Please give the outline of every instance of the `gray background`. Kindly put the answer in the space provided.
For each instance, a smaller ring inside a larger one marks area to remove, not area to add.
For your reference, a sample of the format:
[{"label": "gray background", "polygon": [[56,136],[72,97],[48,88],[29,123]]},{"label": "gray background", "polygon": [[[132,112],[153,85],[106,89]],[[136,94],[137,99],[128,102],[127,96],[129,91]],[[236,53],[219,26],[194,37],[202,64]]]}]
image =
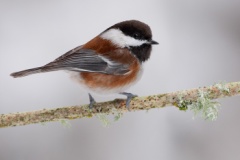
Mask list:
[{"label": "gray background", "polygon": [[[239,1],[229,0],[179,0],[114,1],[40,0],[42,1],[22,0],[0,0],[0,113],[37,110],[37,109],[84,104],[88,103],[87,92],[71,81],[65,72],[55,72],[35,75],[19,79],[14,79],[9,76],[11,72],[46,64],[70,49],[86,42],[110,26],[121,21],[131,19],[138,19],[150,25],[153,32],[153,38],[161,44],[154,47],[151,58],[146,64],[144,74],[140,82],[133,86],[129,91],[140,96],[162,93],[214,84],[215,82],[224,81],[228,82],[240,80],[239,68],[240,48],[240,5]],[[190,111],[182,112],[174,107],[132,113],[126,113],[122,119],[107,128],[103,127],[97,118],[73,120],[70,128],[65,128],[59,123],[49,123],[44,126],[39,124],[20,127],[0,129],[0,160],[38,160],[51,159],[64,160],[68,159],[105,160],[132,160],[136,159],[141,160],[149,159],[154,160],[183,160],[190,159],[199,160],[206,159],[223,160],[227,159],[240,160],[240,129],[239,122],[240,118],[239,97],[220,100],[222,104],[218,120],[214,122],[205,121],[200,118],[193,120],[193,115]],[[117,95],[105,96],[94,95],[97,101],[109,100],[122,96]]]}]

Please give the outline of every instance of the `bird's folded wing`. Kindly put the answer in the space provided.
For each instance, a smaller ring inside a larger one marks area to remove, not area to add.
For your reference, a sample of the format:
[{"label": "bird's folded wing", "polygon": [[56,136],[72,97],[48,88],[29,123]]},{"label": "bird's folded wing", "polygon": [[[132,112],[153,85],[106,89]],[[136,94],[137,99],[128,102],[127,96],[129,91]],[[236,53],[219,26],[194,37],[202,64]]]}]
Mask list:
[{"label": "bird's folded wing", "polygon": [[129,72],[129,65],[127,64],[123,64],[113,61],[112,61],[105,57],[95,53],[93,50],[79,48],[81,49],[76,50],[70,54],[66,54],[58,58],[54,61],[53,61],[43,67],[47,70],[52,70],[50,69],[57,70],[67,70],[72,71],[91,72],[95,72],[109,74],[117,75],[121,75],[125,74]]}]

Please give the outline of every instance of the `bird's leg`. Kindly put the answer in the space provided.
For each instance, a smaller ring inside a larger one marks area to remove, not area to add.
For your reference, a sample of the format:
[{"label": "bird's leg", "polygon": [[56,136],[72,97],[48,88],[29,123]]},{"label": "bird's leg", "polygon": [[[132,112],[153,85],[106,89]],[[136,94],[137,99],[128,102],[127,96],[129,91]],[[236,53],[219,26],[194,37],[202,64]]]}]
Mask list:
[{"label": "bird's leg", "polygon": [[90,104],[89,105],[89,109],[92,109],[94,104],[96,103],[96,102],[90,93],[87,94],[89,94],[89,98]]},{"label": "bird's leg", "polygon": [[133,98],[138,96],[131,93],[121,92],[118,94],[121,94],[127,96],[126,105],[126,107],[129,111],[130,107],[129,109],[130,105],[129,107],[132,97]]}]

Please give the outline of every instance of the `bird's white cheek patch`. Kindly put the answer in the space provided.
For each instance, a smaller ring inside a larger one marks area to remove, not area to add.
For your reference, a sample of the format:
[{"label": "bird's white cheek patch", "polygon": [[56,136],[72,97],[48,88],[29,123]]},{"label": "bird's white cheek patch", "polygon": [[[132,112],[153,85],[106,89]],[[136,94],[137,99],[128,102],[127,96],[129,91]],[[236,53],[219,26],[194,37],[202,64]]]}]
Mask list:
[{"label": "bird's white cheek patch", "polygon": [[111,29],[101,34],[100,37],[102,38],[110,41],[116,45],[122,48],[132,46],[140,46],[145,43],[147,43],[147,41],[145,40],[138,40],[129,36],[124,35],[121,30],[117,29]]}]

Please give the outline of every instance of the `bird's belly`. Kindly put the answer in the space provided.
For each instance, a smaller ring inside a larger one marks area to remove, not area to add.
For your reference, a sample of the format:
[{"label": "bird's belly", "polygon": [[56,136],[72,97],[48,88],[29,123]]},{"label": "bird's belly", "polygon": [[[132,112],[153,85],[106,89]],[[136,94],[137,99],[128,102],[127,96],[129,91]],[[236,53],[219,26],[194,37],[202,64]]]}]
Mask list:
[{"label": "bird's belly", "polygon": [[124,91],[134,84],[141,78],[142,74],[142,68],[140,68],[135,72],[131,72],[127,74],[123,75],[111,75],[99,73],[81,72],[73,72],[71,76],[74,80],[78,82],[85,88],[89,91],[92,92],[90,91],[97,93],[104,93],[106,94],[123,92]]}]

